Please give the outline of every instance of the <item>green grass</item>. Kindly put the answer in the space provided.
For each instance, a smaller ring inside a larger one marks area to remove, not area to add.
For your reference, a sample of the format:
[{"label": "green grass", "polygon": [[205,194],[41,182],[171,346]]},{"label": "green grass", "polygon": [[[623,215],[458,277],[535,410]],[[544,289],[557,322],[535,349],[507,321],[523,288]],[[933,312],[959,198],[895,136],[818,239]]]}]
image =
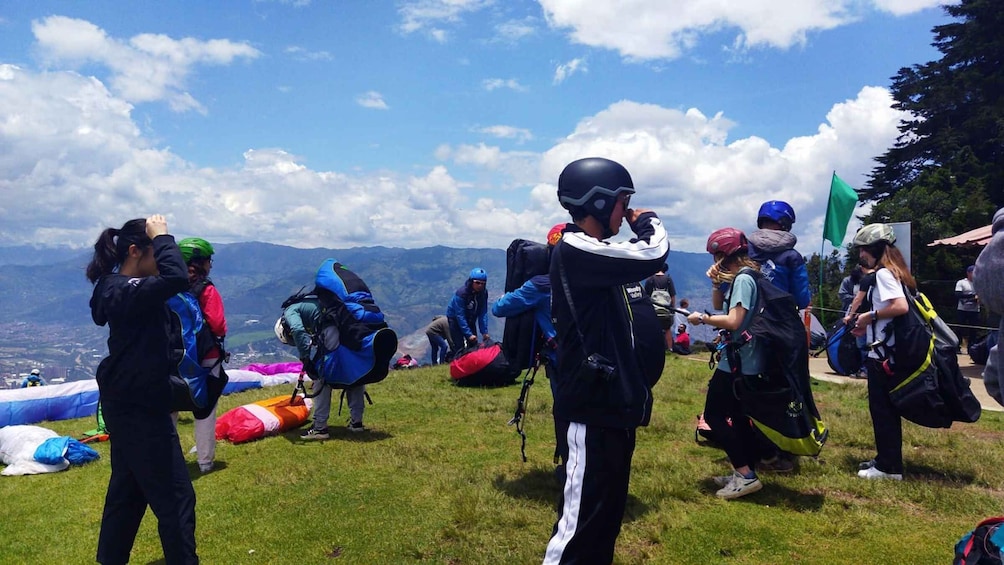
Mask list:
[{"label": "green grass", "polygon": [[[329,441],[302,443],[295,432],[242,445],[218,444],[217,471],[201,477],[193,461],[189,466],[197,495],[197,545],[203,562],[215,564],[413,563],[476,564],[540,563],[554,521],[557,490],[552,473],[553,432],[548,384],[543,378],[532,388],[526,425],[528,464],[520,461],[518,435],[507,425],[520,388],[475,390],[452,387],[444,367],[395,372],[370,390],[375,404],[366,410],[367,435],[334,430]],[[864,386],[815,383],[815,397],[832,434],[819,460],[803,459],[799,474],[766,477],[763,491],[732,502],[717,500],[709,477],[728,471],[722,451],[694,444],[693,431],[709,374],[705,364],[672,357],[656,390],[652,425],[639,430],[628,505],[616,552],[616,563],[836,564],[869,562],[925,565],[950,562],[955,541],[985,516],[1000,514],[1004,496],[1004,451],[1001,447],[1002,414],[985,412],[980,422],[936,431],[905,424],[906,482],[866,482],[855,476],[857,463],[874,455]],[[0,498],[5,506],[0,527],[0,563],[93,563],[109,466],[109,444],[97,444],[102,460],[52,476],[0,477]],[[152,563],[162,558],[154,517],[148,511],[133,549],[133,563]],[[221,410],[292,391],[291,385],[222,397]],[[76,435],[94,426],[90,418],[44,424],[62,434]],[[179,428],[184,451],[193,446],[192,421],[183,417]]]}]

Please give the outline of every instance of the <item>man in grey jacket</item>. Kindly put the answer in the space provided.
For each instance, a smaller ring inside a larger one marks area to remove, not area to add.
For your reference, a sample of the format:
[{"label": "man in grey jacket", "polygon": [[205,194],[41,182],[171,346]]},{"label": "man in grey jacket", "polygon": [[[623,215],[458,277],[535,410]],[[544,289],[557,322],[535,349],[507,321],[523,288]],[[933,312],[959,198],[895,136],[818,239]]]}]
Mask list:
[{"label": "man in grey jacket", "polygon": [[[972,283],[981,303],[985,305],[993,312],[999,315],[1004,313],[1004,208],[1000,208],[993,216],[992,238],[976,260]],[[992,349],[983,375],[985,385],[989,394],[999,403],[1004,405],[1004,363],[999,350],[999,344],[995,344]],[[1004,329],[1004,320],[1003,318],[996,337],[999,339],[999,332]]]}]

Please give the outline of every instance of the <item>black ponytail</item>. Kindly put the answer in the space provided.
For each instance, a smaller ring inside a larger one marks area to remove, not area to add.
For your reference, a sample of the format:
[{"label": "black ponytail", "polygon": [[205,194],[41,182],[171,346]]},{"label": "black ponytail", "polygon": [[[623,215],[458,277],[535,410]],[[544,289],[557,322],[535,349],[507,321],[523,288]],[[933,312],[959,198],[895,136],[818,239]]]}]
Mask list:
[{"label": "black ponytail", "polygon": [[87,279],[93,284],[103,276],[114,272],[124,261],[131,245],[135,245],[143,251],[153,243],[146,233],[146,219],[139,218],[126,222],[121,229],[107,228],[100,234],[94,245],[94,253],[91,261],[86,268]]}]

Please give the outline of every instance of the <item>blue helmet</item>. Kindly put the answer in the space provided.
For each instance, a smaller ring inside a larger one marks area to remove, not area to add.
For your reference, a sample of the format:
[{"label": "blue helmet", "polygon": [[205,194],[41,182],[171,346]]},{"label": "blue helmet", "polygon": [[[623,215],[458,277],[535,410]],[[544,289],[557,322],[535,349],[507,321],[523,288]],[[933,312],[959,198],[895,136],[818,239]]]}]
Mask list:
[{"label": "blue helmet", "polygon": [[762,228],[762,220],[768,219],[780,224],[784,231],[790,231],[792,225],[796,220],[795,212],[789,204],[783,201],[777,200],[772,200],[763,203],[759,210],[757,218],[757,224],[758,228]]},{"label": "blue helmet", "polygon": [[479,267],[471,270],[469,275],[469,279],[473,280],[482,281],[487,281],[487,274],[485,269]]}]

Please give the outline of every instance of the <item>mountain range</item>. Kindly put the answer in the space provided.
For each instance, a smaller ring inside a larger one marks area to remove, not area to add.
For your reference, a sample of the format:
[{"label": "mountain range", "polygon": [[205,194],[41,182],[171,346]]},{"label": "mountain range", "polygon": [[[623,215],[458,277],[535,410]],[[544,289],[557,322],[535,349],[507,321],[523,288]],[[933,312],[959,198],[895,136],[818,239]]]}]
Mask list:
[{"label": "mountain range", "polygon": [[[224,299],[229,329],[228,342],[232,348],[269,339],[283,300],[303,287],[311,285],[318,265],[328,258],[335,258],[362,277],[371,289],[377,302],[400,337],[402,352],[423,354],[426,346],[423,329],[435,315],[443,313],[454,291],[464,283],[471,267],[484,267],[489,275],[489,297],[492,302],[503,292],[506,257],[505,249],[433,247],[414,249],[371,247],[343,249],[303,249],[258,242],[217,244],[211,277]],[[0,247],[0,313],[5,321],[41,325],[58,324],[93,337],[107,331],[92,324],[88,304],[92,289],[84,274],[91,252],[66,248],[50,249]],[[705,308],[709,301],[708,283],[704,273],[710,262],[706,254],[671,252],[668,260],[679,298],[690,298],[692,308]],[[490,334],[501,337],[502,321],[489,316]]]}]

